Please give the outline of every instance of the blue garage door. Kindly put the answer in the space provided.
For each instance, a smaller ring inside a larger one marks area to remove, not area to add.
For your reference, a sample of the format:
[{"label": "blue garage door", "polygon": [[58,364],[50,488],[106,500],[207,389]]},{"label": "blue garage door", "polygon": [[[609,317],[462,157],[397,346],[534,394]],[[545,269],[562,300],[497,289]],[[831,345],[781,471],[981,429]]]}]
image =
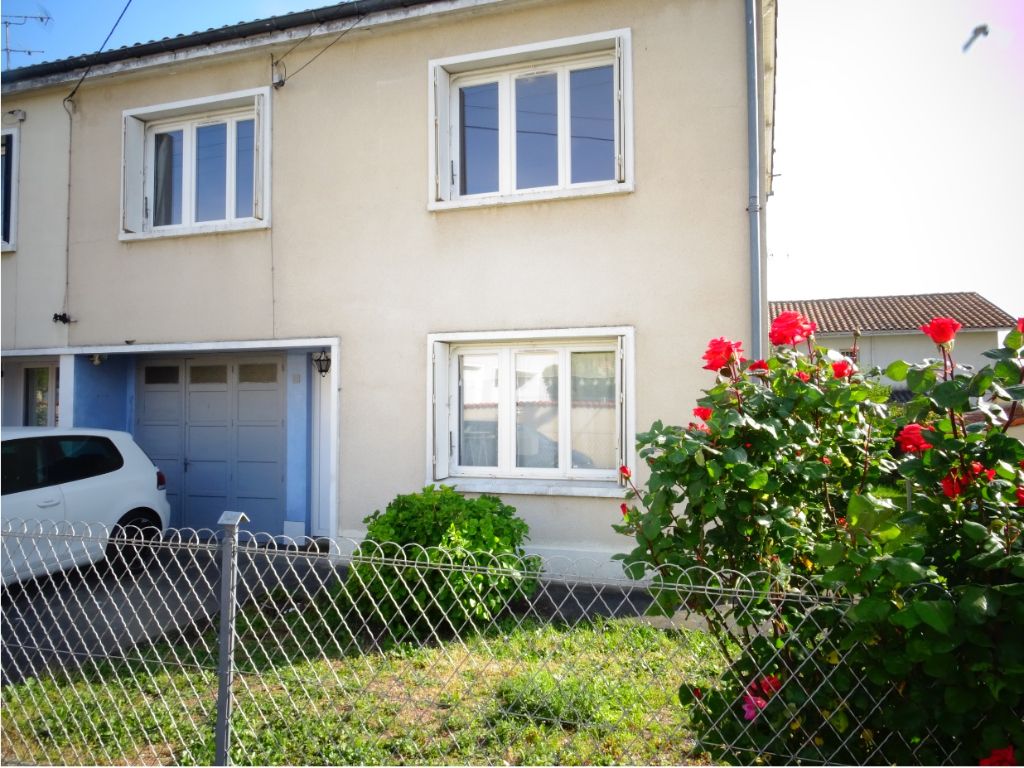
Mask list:
[{"label": "blue garage door", "polygon": [[279,356],[216,358],[198,357],[185,360],[154,360],[141,363],[136,432],[137,440],[167,475],[174,525],[192,528],[214,528],[224,509],[243,511],[251,518],[247,530],[281,534],[283,529],[285,454],[283,358]]}]

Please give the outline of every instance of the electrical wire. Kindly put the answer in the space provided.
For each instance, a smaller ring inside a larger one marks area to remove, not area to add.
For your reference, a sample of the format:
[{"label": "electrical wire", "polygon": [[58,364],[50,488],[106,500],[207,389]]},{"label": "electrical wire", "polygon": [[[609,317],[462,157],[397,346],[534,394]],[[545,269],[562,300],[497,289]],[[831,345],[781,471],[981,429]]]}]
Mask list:
[{"label": "electrical wire", "polygon": [[338,36],[306,62],[291,74],[287,75],[281,83],[283,85],[312,63],[356,26],[365,18],[366,14],[362,14],[355,19],[349,26],[342,30]]},{"label": "electrical wire", "polygon": [[[106,37],[97,53],[102,52],[120,23],[133,0],[128,0],[110,31]],[[93,65],[91,62],[86,70],[76,84],[72,90],[64,100],[66,102],[71,100],[74,96],[82,83],[92,69]]]}]

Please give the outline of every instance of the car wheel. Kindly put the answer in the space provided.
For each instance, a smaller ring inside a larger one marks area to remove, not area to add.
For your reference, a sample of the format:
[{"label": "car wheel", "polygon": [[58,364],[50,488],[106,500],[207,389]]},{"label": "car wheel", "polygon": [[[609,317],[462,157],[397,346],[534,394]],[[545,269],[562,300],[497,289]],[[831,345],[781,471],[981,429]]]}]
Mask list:
[{"label": "car wheel", "polygon": [[155,513],[147,509],[135,509],[123,516],[113,528],[106,551],[106,558],[109,565],[116,568],[133,569],[143,565],[154,556],[152,542],[161,536],[161,521]]}]

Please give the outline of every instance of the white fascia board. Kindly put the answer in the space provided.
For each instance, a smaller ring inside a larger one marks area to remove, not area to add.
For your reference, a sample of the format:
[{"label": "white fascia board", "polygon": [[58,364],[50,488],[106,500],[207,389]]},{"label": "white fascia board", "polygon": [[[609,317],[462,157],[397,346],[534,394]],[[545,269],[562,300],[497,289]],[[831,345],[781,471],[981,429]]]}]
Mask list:
[{"label": "white fascia board", "polygon": [[[348,29],[361,30],[491,6],[515,4],[524,0],[443,0],[411,8],[398,8],[369,15],[353,23],[353,18],[338,19],[324,24],[313,24],[212,44],[199,44],[194,47],[94,66],[89,71],[90,81],[100,77],[145,70],[182,62],[202,59],[277,45],[331,36]],[[12,84],[4,84],[2,91],[5,96],[41,88],[75,82],[81,77],[82,68]]]},{"label": "white fascia board", "polygon": [[231,352],[299,349],[311,347],[330,347],[333,358],[337,353],[340,343],[339,337],[311,337],[309,338],[175,343],[143,343],[112,345],[75,346],[46,348],[1,350],[2,357],[16,357],[97,354],[163,354],[175,352]]},{"label": "white fascia board", "polygon": [[[923,335],[919,328],[910,329],[879,331],[860,331],[860,337],[883,337]],[[962,328],[957,334],[982,333],[996,333],[1009,330],[1010,325],[1001,327],[977,328]],[[821,333],[817,331],[814,335],[816,339],[823,339],[853,337],[854,330]]]}]

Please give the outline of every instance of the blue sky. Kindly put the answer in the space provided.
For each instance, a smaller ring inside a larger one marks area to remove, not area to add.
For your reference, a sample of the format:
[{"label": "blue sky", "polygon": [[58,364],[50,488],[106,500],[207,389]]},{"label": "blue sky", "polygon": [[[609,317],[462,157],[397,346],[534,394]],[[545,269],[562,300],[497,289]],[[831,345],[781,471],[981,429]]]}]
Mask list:
[{"label": "blue sky", "polygon": [[[774,196],[768,201],[769,297],[783,299],[974,290],[1016,316],[1024,316],[1024,99],[1024,0],[779,0],[779,24]],[[43,51],[32,55],[12,54],[13,67],[97,50],[124,7],[126,0],[3,0],[3,14],[50,15],[53,20],[44,25],[34,21],[10,28],[10,47]],[[305,0],[133,0],[108,47],[116,47],[323,5]],[[977,39],[966,53],[961,48],[978,24],[988,24],[990,35]]]}]

